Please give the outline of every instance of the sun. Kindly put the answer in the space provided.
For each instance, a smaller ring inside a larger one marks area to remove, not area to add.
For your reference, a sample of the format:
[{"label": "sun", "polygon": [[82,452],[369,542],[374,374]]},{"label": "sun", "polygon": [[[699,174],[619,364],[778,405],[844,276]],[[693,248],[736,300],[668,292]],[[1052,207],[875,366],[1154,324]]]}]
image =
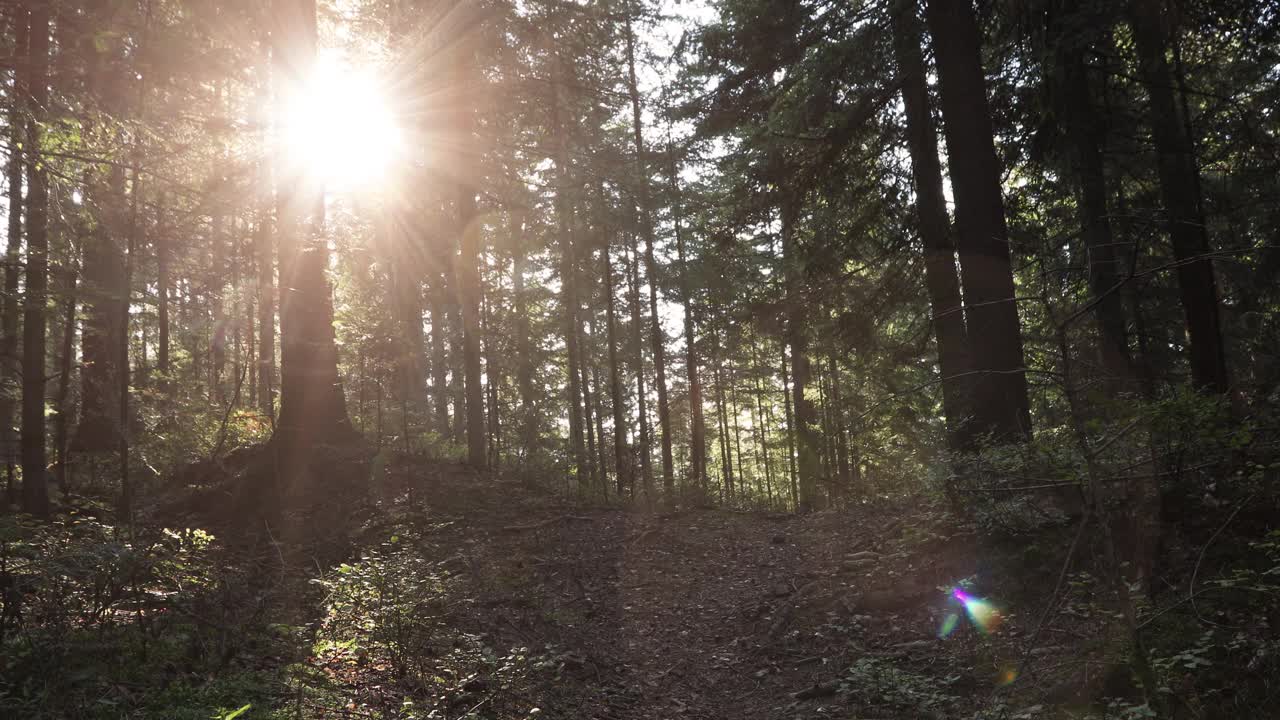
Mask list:
[{"label": "sun", "polygon": [[281,142],[290,162],[310,180],[323,183],[326,188],[342,191],[365,191],[385,187],[405,154],[406,144],[392,102],[383,90],[384,84],[373,70],[343,62],[341,58],[322,54],[306,82],[283,98],[279,129]]}]

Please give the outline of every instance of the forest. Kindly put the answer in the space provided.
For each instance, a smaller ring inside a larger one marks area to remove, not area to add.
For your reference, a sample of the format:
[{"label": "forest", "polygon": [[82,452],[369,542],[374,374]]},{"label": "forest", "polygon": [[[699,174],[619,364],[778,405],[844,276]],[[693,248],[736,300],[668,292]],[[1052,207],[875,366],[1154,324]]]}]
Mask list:
[{"label": "forest", "polygon": [[6,230],[0,322],[0,718],[161,720],[800,718],[1030,720],[1280,718],[1280,1],[1271,0],[0,0],[0,201]]}]

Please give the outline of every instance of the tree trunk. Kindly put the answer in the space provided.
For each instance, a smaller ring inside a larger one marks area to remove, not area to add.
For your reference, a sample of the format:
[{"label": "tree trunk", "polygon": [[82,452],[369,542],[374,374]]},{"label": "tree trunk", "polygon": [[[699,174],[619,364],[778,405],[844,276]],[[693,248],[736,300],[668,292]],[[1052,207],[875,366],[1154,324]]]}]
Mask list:
[{"label": "tree trunk", "polygon": [[651,348],[655,369],[655,382],[657,398],[664,494],[670,498],[674,492],[674,473],[670,413],[666,388],[665,340],[658,308],[658,276],[654,250],[655,238],[650,198],[649,175],[645,159],[641,104],[636,73],[635,50],[635,36],[632,25],[633,3],[629,0],[625,22],[628,71],[628,90],[632,113],[633,146],[641,230],[645,233],[644,263],[649,289]]},{"label": "tree trunk", "polygon": [[[22,509],[39,517],[47,517],[50,510],[46,469],[46,428],[45,405],[46,373],[46,320],[48,248],[48,206],[47,170],[43,162],[28,162],[27,225],[27,258],[23,323],[23,352],[21,460],[23,474]],[[30,120],[26,137],[29,148],[40,148],[43,123],[47,116],[50,12],[48,3],[36,2],[31,6],[26,95],[26,106]]]},{"label": "tree trunk", "polygon": [[811,379],[811,366],[808,354],[808,331],[806,319],[810,309],[802,297],[803,263],[799,256],[795,238],[796,209],[791,201],[785,201],[781,210],[783,261],[785,267],[787,319],[787,338],[791,353],[792,401],[794,405],[795,433],[799,490],[798,512],[808,512],[820,508],[821,442],[817,427],[817,410],[812,400],[807,397],[806,391]]},{"label": "tree trunk", "polygon": [[948,447],[954,451],[973,450],[973,437],[966,422],[972,411],[966,390],[971,383],[964,374],[968,369],[968,341],[953,242],[943,189],[943,180],[937,150],[937,137],[930,105],[921,45],[921,30],[914,0],[906,0],[895,9],[893,30],[895,50],[905,111],[907,143],[912,161],[917,221],[924,250],[925,283],[929,294],[942,383],[943,406],[948,432]]},{"label": "tree trunk", "polygon": [[269,41],[263,40],[261,44],[261,63],[258,95],[263,114],[259,142],[264,149],[258,163],[256,181],[260,192],[255,227],[255,249],[257,276],[258,349],[257,378],[257,404],[263,415],[275,422],[275,336],[276,314],[275,287],[275,258],[272,236],[271,188],[273,183],[271,157],[265,150],[268,146],[267,127],[267,114],[272,90]]},{"label": "tree trunk", "polygon": [[[498,362],[495,341],[493,299],[482,289],[483,302],[481,331],[482,339],[482,354],[485,366],[485,386],[487,429],[487,448],[488,466],[496,469],[500,464],[502,444],[499,388],[503,386],[503,376],[502,365]],[[498,273],[499,278],[494,282],[495,289],[500,284],[500,267]],[[481,278],[482,288],[486,287],[483,275]]]},{"label": "tree trunk", "polygon": [[562,89],[567,79],[563,59],[556,55],[556,96],[553,108],[553,123],[558,139],[555,158],[557,186],[555,197],[555,212],[557,217],[561,255],[561,294],[567,362],[567,379],[570,443],[574,470],[580,489],[587,490],[588,480],[584,473],[586,464],[583,427],[578,344],[578,324],[579,304],[576,287],[577,264],[567,192],[571,183],[567,143],[568,129],[561,114],[564,101]]},{"label": "tree trunk", "polygon": [[480,226],[473,190],[468,186],[462,192],[459,202],[461,228],[459,285],[463,326],[463,358],[465,387],[468,464],[481,469],[487,465],[484,407],[484,390],[482,385],[480,311],[482,302],[479,275],[480,249]]},{"label": "tree trunk", "polygon": [[[124,271],[120,210],[124,205],[125,174],[122,165],[111,164],[103,171],[98,167],[89,167],[84,174],[85,200],[83,205],[93,216],[89,232],[84,239],[84,275],[85,319],[83,324],[81,383],[81,414],[72,441],[72,450],[97,453],[116,449],[118,436],[119,337],[125,330],[121,315]],[[96,32],[79,35],[76,49],[85,60],[86,94],[109,115],[123,114],[120,77],[110,53],[98,45]],[[85,20],[106,32],[110,31],[111,17],[106,3],[96,2],[86,4]],[[80,123],[82,132],[89,136],[96,133],[115,134],[94,116],[85,116]]]},{"label": "tree trunk", "polygon": [[528,298],[526,288],[526,275],[527,254],[523,221],[513,216],[511,223],[511,238],[513,257],[513,296],[516,336],[515,340],[517,369],[517,388],[520,404],[518,428],[523,456],[527,457],[534,451],[537,441],[537,423],[533,379],[534,361],[531,338]]},{"label": "tree trunk", "polygon": [[773,475],[769,450],[769,429],[773,423],[771,403],[766,409],[762,375],[764,368],[761,364],[757,345],[757,352],[753,352],[753,362],[755,366],[755,376],[754,381],[757,407],[760,425],[761,449],[762,453],[768,503],[770,508],[774,507],[773,488]]},{"label": "tree trunk", "polygon": [[[454,443],[461,445],[465,443],[467,436],[466,387],[465,368],[466,356],[463,348],[465,341],[461,311],[461,305],[456,294],[450,300],[448,307],[449,327],[449,347],[451,398],[454,410],[452,418],[451,438]],[[457,257],[451,259],[452,267],[450,282],[453,288],[458,288]]]},{"label": "tree trunk", "polygon": [[[115,450],[119,431],[118,418],[120,364],[119,339],[126,330],[122,309],[124,266],[123,248],[119,244],[119,238],[107,218],[101,214],[87,239],[83,268],[86,317],[83,325],[81,383],[81,417],[72,439],[72,450],[92,453]],[[115,205],[123,201],[120,193],[113,191],[100,198],[99,202]],[[124,181],[122,173],[112,171],[111,188],[122,188]]]},{"label": "tree trunk", "polygon": [[1148,118],[1157,155],[1160,186],[1175,258],[1178,262],[1177,275],[1186,321],[1193,385],[1208,392],[1225,393],[1230,388],[1222,336],[1218,292],[1199,188],[1199,172],[1194,152],[1194,140],[1183,121],[1174,94],[1175,78],[1166,59],[1168,43],[1161,3],[1154,0],[1132,0],[1129,6],[1129,19],[1141,73],[1148,95]]},{"label": "tree trunk", "polygon": [[740,411],[738,400],[735,364],[730,357],[727,370],[729,390],[726,423],[731,417],[733,428],[733,451],[737,458],[739,497],[745,500],[749,483],[741,446]]},{"label": "tree trunk", "polygon": [[795,432],[794,416],[791,401],[791,391],[789,381],[788,361],[785,343],[780,343],[781,359],[780,371],[783,388],[784,410],[787,429],[786,433],[788,462],[788,473],[790,484],[790,493],[793,508],[799,509],[798,471],[796,463]]},{"label": "tree trunk", "polygon": [[64,494],[70,491],[68,484],[69,448],[69,437],[75,405],[70,401],[71,375],[75,363],[74,352],[74,342],[76,327],[76,299],[78,271],[73,259],[73,252],[69,248],[65,271],[65,293],[58,379],[55,407],[54,440],[56,482]]},{"label": "tree trunk", "polygon": [[971,0],[928,0],[928,25],[933,36],[955,207],[955,226],[962,277],[968,336],[974,340],[970,347],[975,431],[999,442],[1023,441],[1031,436],[1029,402],[1013,274],[1001,187],[1001,178],[980,55],[980,34]]},{"label": "tree trunk", "polygon": [[639,254],[635,237],[632,233],[629,237],[629,261],[628,265],[629,285],[629,303],[631,318],[632,340],[632,359],[635,369],[637,393],[638,426],[639,432],[638,442],[639,466],[641,483],[647,498],[652,496],[653,479],[651,457],[651,434],[648,416],[643,345],[643,329],[642,314],[639,293]]},{"label": "tree trunk", "polygon": [[822,475],[827,497],[832,505],[837,504],[839,498],[834,480],[834,448],[832,426],[830,381],[823,369],[823,364],[820,359],[816,365],[816,370],[818,394],[817,404],[820,414],[819,425],[822,447]]},{"label": "tree trunk", "polygon": [[[1099,352],[1102,368],[1110,380],[1111,391],[1123,389],[1126,382],[1135,378],[1129,353],[1123,295],[1117,284],[1121,278],[1120,255],[1117,251],[1110,224],[1106,181],[1102,148],[1105,138],[1105,131],[1096,108],[1085,57],[1089,44],[1072,22],[1070,29],[1063,29],[1058,38],[1058,58],[1062,88],[1060,109],[1066,117],[1066,135],[1071,151],[1071,164],[1077,179],[1077,213],[1087,254],[1088,278],[1095,301],[1094,314],[1100,337]],[[1072,7],[1077,13],[1074,20],[1085,21],[1090,19],[1079,14],[1079,7]]]},{"label": "tree trunk", "polygon": [[752,417],[753,435],[758,433],[758,439],[754,439],[758,446],[757,457],[760,472],[763,479],[767,507],[773,508],[773,492],[772,475],[768,445],[768,429],[763,401],[763,394],[760,382],[758,354],[753,349],[752,358],[753,369],[752,386],[754,403],[748,401],[748,406]]},{"label": "tree trunk", "polygon": [[682,224],[677,168],[673,148],[669,147],[670,162],[669,181],[673,199],[674,230],[681,275],[680,284],[684,309],[684,326],[688,396],[690,411],[690,447],[691,463],[690,482],[705,493],[707,489],[707,471],[705,425],[703,416],[702,395],[696,339],[697,331],[691,279]]},{"label": "tree trunk", "polygon": [[595,411],[594,412],[597,443],[596,447],[598,460],[600,493],[603,499],[608,497],[608,458],[605,446],[604,416],[604,403],[598,362],[592,365],[590,375],[593,385],[596,389],[594,396]]},{"label": "tree trunk", "polygon": [[[15,480],[18,453],[14,423],[21,381],[18,334],[21,308],[18,291],[21,262],[24,158],[24,127],[23,102],[26,89],[22,70],[15,70],[10,97],[9,120],[9,156],[7,166],[8,193],[7,198],[8,233],[4,272],[4,291],[0,324],[0,445],[4,454],[6,482],[6,504],[17,502]],[[12,12],[15,57],[23,58],[27,56],[28,13],[23,4],[17,3]]]},{"label": "tree trunk", "polygon": [[162,197],[158,210],[157,228],[154,244],[157,268],[157,321],[158,325],[157,368],[165,391],[169,393],[172,389],[171,374],[171,356],[170,295],[172,290],[171,265],[171,240],[165,220],[166,204]]},{"label": "tree trunk", "polygon": [[730,501],[734,498],[735,480],[729,434],[722,368],[722,356],[718,330],[713,328],[712,333],[713,348],[712,353],[712,364],[714,368],[715,396],[716,409],[717,431],[720,446],[725,498]]},{"label": "tree trunk", "polygon": [[[586,452],[587,474],[590,486],[594,488],[601,484],[600,470],[596,462],[597,442],[594,426],[593,408],[594,396],[590,380],[591,378],[590,370],[592,366],[587,342],[582,342],[579,347],[582,354],[579,364],[581,375],[580,383],[583,390],[584,432],[586,443]],[[584,339],[589,337],[590,324],[588,324],[588,332],[583,334]]]},{"label": "tree trunk", "polygon": [[[416,411],[422,411],[425,404],[426,378],[424,367],[425,336],[423,328],[422,285],[421,277],[416,271],[417,265],[404,257],[394,257],[390,275],[397,322],[400,329],[399,354],[397,369],[404,403]],[[410,241],[403,231],[400,217],[391,217],[387,224],[388,245],[392,248],[405,247]]]},{"label": "tree trunk", "polygon": [[617,335],[616,304],[614,278],[608,234],[606,234],[605,246],[602,250],[603,268],[606,285],[606,334],[610,375],[610,393],[611,399],[614,442],[614,453],[617,493],[620,498],[624,496],[632,481],[627,442],[628,432],[624,406]]},{"label": "tree trunk", "polygon": [[211,326],[209,380],[209,396],[217,405],[226,401],[225,373],[227,358],[227,321],[225,309],[225,295],[227,271],[227,241],[224,230],[224,218],[222,212],[215,212],[211,219],[211,260],[212,278],[208,298],[211,308]]},{"label": "tree trunk", "polygon": [[849,464],[843,403],[840,388],[839,365],[835,352],[828,354],[829,379],[831,391],[833,426],[833,436],[835,459],[835,471],[836,485],[839,489],[839,494],[846,498],[851,494],[852,488],[849,473]]},{"label": "tree trunk", "polygon": [[[482,224],[477,210],[476,191],[469,169],[475,159],[468,151],[473,145],[474,115],[465,102],[458,113],[457,144],[463,151],[463,162],[459,170],[463,178],[458,196],[459,250],[458,292],[463,323],[463,351],[466,409],[467,460],[473,468],[487,467],[486,424],[484,414],[484,389],[482,384],[480,314],[483,299],[480,272],[482,245]],[[479,82],[479,75],[471,71],[470,64],[475,61],[470,52],[460,52],[460,66],[455,74],[461,88]]]},{"label": "tree trunk", "polygon": [[[307,183],[296,159],[284,158],[294,162],[278,164],[281,175],[277,195],[277,229],[281,266],[281,407],[275,437],[284,490],[294,492],[305,489],[297,486],[315,444],[348,442],[354,437],[337,368],[338,359],[333,322],[332,292],[326,274],[328,263],[328,245],[323,233],[324,213],[323,189]],[[287,96],[286,88],[303,84],[313,68],[316,50],[316,0],[276,0],[273,64],[282,91],[276,99]]]},{"label": "tree trunk", "polygon": [[257,405],[265,417],[275,420],[275,325],[276,321],[275,304],[275,259],[271,239],[271,229],[265,209],[259,216],[256,227],[257,273],[257,329],[258,333],[257,350]]},{"label": "tree trunk", "polygon": [[429,287],[432,355],[432,398],[434,405],[434,428],[441,440],[449,436],[449,393],[447,381],[448,365],[446,355],[446,345],[448,334],[448,323],[445,311],[445,301],[447,294],[446,279],[448,274],[443,270],[434,274],[434,280]]}]

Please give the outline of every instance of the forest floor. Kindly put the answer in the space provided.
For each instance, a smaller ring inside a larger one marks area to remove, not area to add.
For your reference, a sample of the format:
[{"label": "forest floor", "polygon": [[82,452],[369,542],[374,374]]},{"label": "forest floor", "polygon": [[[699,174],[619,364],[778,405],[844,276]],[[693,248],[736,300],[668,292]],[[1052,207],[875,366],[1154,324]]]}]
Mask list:
[{"label": "forest floor", "polygon": [[[157,505],[124,543],[116,528],[75,512],[53,525],[38,525],[7,546],[40,561],[26,566],[27,597],[0,662],[0,717],[195,720],[441,719],[744,720],[963,718],[978,720],[1148,717],[1134,690],[1127,642],[1111,595],[1091,574],[1097,533],[1085,533],[1076,553],[1072,526],[1047,527],[1000,542],[958,523],[928,500],[902,500],[795,515],[708,508],[645,511],[599,504],[504,474],[495,476],[419,457],[349,466],[321,462],[333,477],[379,478],[352,484],[365,499],[322,496],[305,542],[216,520],[235,516],[217,474],[176,481],[172,489],[188,501]],[[1170,535],[1161,581],[1141,616],[1151,653],[1185,717],[1257,717],[1278,689],[1272,679],[1280,616],[1262,572],[1280,541],[1258,543],[1252,559],[1241,552],[1244,541],[1220,542],[1205,554],[1218,532],[1208,525],[1194,542]],[[258,448],[236,460],[244,468],[267,457]],[[1215,714],[1210,708],[1241,707],[1238,714]],[[1187,603],[1198,570],[1202,585]],[[1245,560],[1260,570],[1239,575]]]},{"label": "forest floor", "polygon": [[[918,508],[858,508],[797,516],[710,509],[647,513],[573,503],[512,481],[477,476],[460,467],[423,466],[414,469],[413,509],[366,532],[362,544],[381,549],[339,569],[337,584],[329,585],[329,616],[306,663],[326,679],[328,700],[307,703],[315,717],[398,717],[413,711],[420,717],[639,719],[644,718],[951,718],[1004,706],[1006,686],[1024,660],[1043,657],[1026,651],[1027,620],[1015,612],[983,617],[992,633],[979,632],[949,591],[964,577],[980,582],[977,541],[946,527],[941,514]],[[364,613],[379,605],[378,625],[342,633],[360,624],[348,602],[352,584],[365,587]],[[951,615],[959,615],[956,630],[943,639],[938,631]],[[417,579],[398,583],[391,568],[399,565]]]}]

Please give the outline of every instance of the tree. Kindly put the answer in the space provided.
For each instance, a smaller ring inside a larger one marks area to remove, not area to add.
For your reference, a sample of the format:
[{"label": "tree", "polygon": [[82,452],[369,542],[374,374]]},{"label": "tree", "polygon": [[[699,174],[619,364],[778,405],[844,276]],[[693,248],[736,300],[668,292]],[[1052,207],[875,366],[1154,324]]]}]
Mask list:
[{"label": "tree", "polygon": [[1199,388],[1216,393],[1226,393],[1230,385],[1222,336],[1217,286],[1199,187],[1199,172],[1188,122],[1178,105],[1174,93],[1177,82],[1166,58],[1168,47],[1165,14],[1156,0],[1132,0],[1128,6],[1129,24],[1133,34],[1139,69],[1148,95],[1147,116],[1156,152],[1161,195],[1167,216],[1168,229],[1177,263],[1177,275],[1181,299],[1185,314],[1193,383]]},{"label": "tree", "polygon": [[628,0],[625,21],[627,76],[627,88],[632,114],[632,132],[637,200],[640,227],[645,239],[644,261],[648,287],[651,347],[655,374],[664,491],[669,497],[674,491],[674,478],[670,411],[667,394],[665,340],[658,309],[658,269],[654,251],[656,237],[650,204],[651,196],[643,132],[641,99],[636,74],[636,40],[633,26],[634,0]]},{"label": "tree", "polygon": [[[487,465],[487,458],[480,344],[481,326],[480,312],[483,301],[480,274],[481,239],[482,229],[477,210],[474,182],[468,169],[471,159],[466,149],[471,147],[474,120],[467,93],[459,92],[460,107],[456,110],[458,147],[462,148],[458,170],[460,177],[457,204],[460,254],[458,258],[458,289],[463,325],[463,359],[465,383],[468,463],[481,469]],[[475,61],[464,40],[463,49],[453,50],[458,54],[456,76],[460,91],[476,81],[477,74],[470,67]]]},{"label": "tree", "polygon": [[927,0],[928,23],[934,42],[952,190],[955,197],[956,244],[961,270],[968,338],[972,338],[970,352],[976,433],[989,434],[997,441],[1016,441],[1030,437],[1031,423],[1017,302],[1001,186],[1000,166],[996,151],[980,51],[980,36],[971,1]]},{"label": "tree", "polygon": [[937,137],[930,105],[925,68],[921,50],[921,30],[914,0],[904,0],[894,11],[893,24],[894,46],[905,111],[907,143],[912,161],[917,223],[924,248],[925,281],[929,292],[942,386],[944,413],[947,421],[949,444],[953,450],[972,450],[974,438],[968,420],[973,411],[968,393],[971,384],[965,376],[969,369],[969,342],[955,261],[955,248],[945,201],[943,179],[937,152]]},{"label": "tree", "polygon": [[27,253],[23,323],[23,355],[21,459],[23,473],[22,506],[24,511],[44,518],[50,511],[46,464],[46,427],[45,404],[46,376],[46,322],[48,259],[48,176],[45,161],[39,151],[42,146],[42,123],[47,119],[49,96],[48,89],[50,9],[46,3],[37,2],[29,8],[28,63],[25,98],[30,119],[26,132],[26,140],[35,153],[28,163],[26,210],[27,224]]},{"label": "tree", "polygon": [[[308,450],[316,444],[348,441],[352,433],[337,365],[331,290],[326,275],[329,248],[323,235],[324,219],[323,190],[302,174],[299,159],[286,156],[278,159],[276,232],[281,266],[281,406],[275,434],[286,489],[294,490],[304,471]],[[275,0],[273,61],[281,95],[306,83],[316,55],[315,0]]]},{"label": "tree", "polygon": [[[6,501],[16,502],[14,438],[14,410],[18,400],[21,381],[19,349],[19,322],[21,309],[18,292],[21,263],[23,191],[23,180],[25,169],[24,154],[16,150],[24,146],[25,119],[23,114],[25,93],[23,71],[15,70],[12,83],[11,104],[9,110],[9,142],[11,150],[6,168],[8,214],[7,245],[5,254],[3,303],[0,307],[0,441],[5,455]],[[12,17],[15,56],[24,57],[28,54],[28,12],[24,4],[18,4],[13,8]]]}]

